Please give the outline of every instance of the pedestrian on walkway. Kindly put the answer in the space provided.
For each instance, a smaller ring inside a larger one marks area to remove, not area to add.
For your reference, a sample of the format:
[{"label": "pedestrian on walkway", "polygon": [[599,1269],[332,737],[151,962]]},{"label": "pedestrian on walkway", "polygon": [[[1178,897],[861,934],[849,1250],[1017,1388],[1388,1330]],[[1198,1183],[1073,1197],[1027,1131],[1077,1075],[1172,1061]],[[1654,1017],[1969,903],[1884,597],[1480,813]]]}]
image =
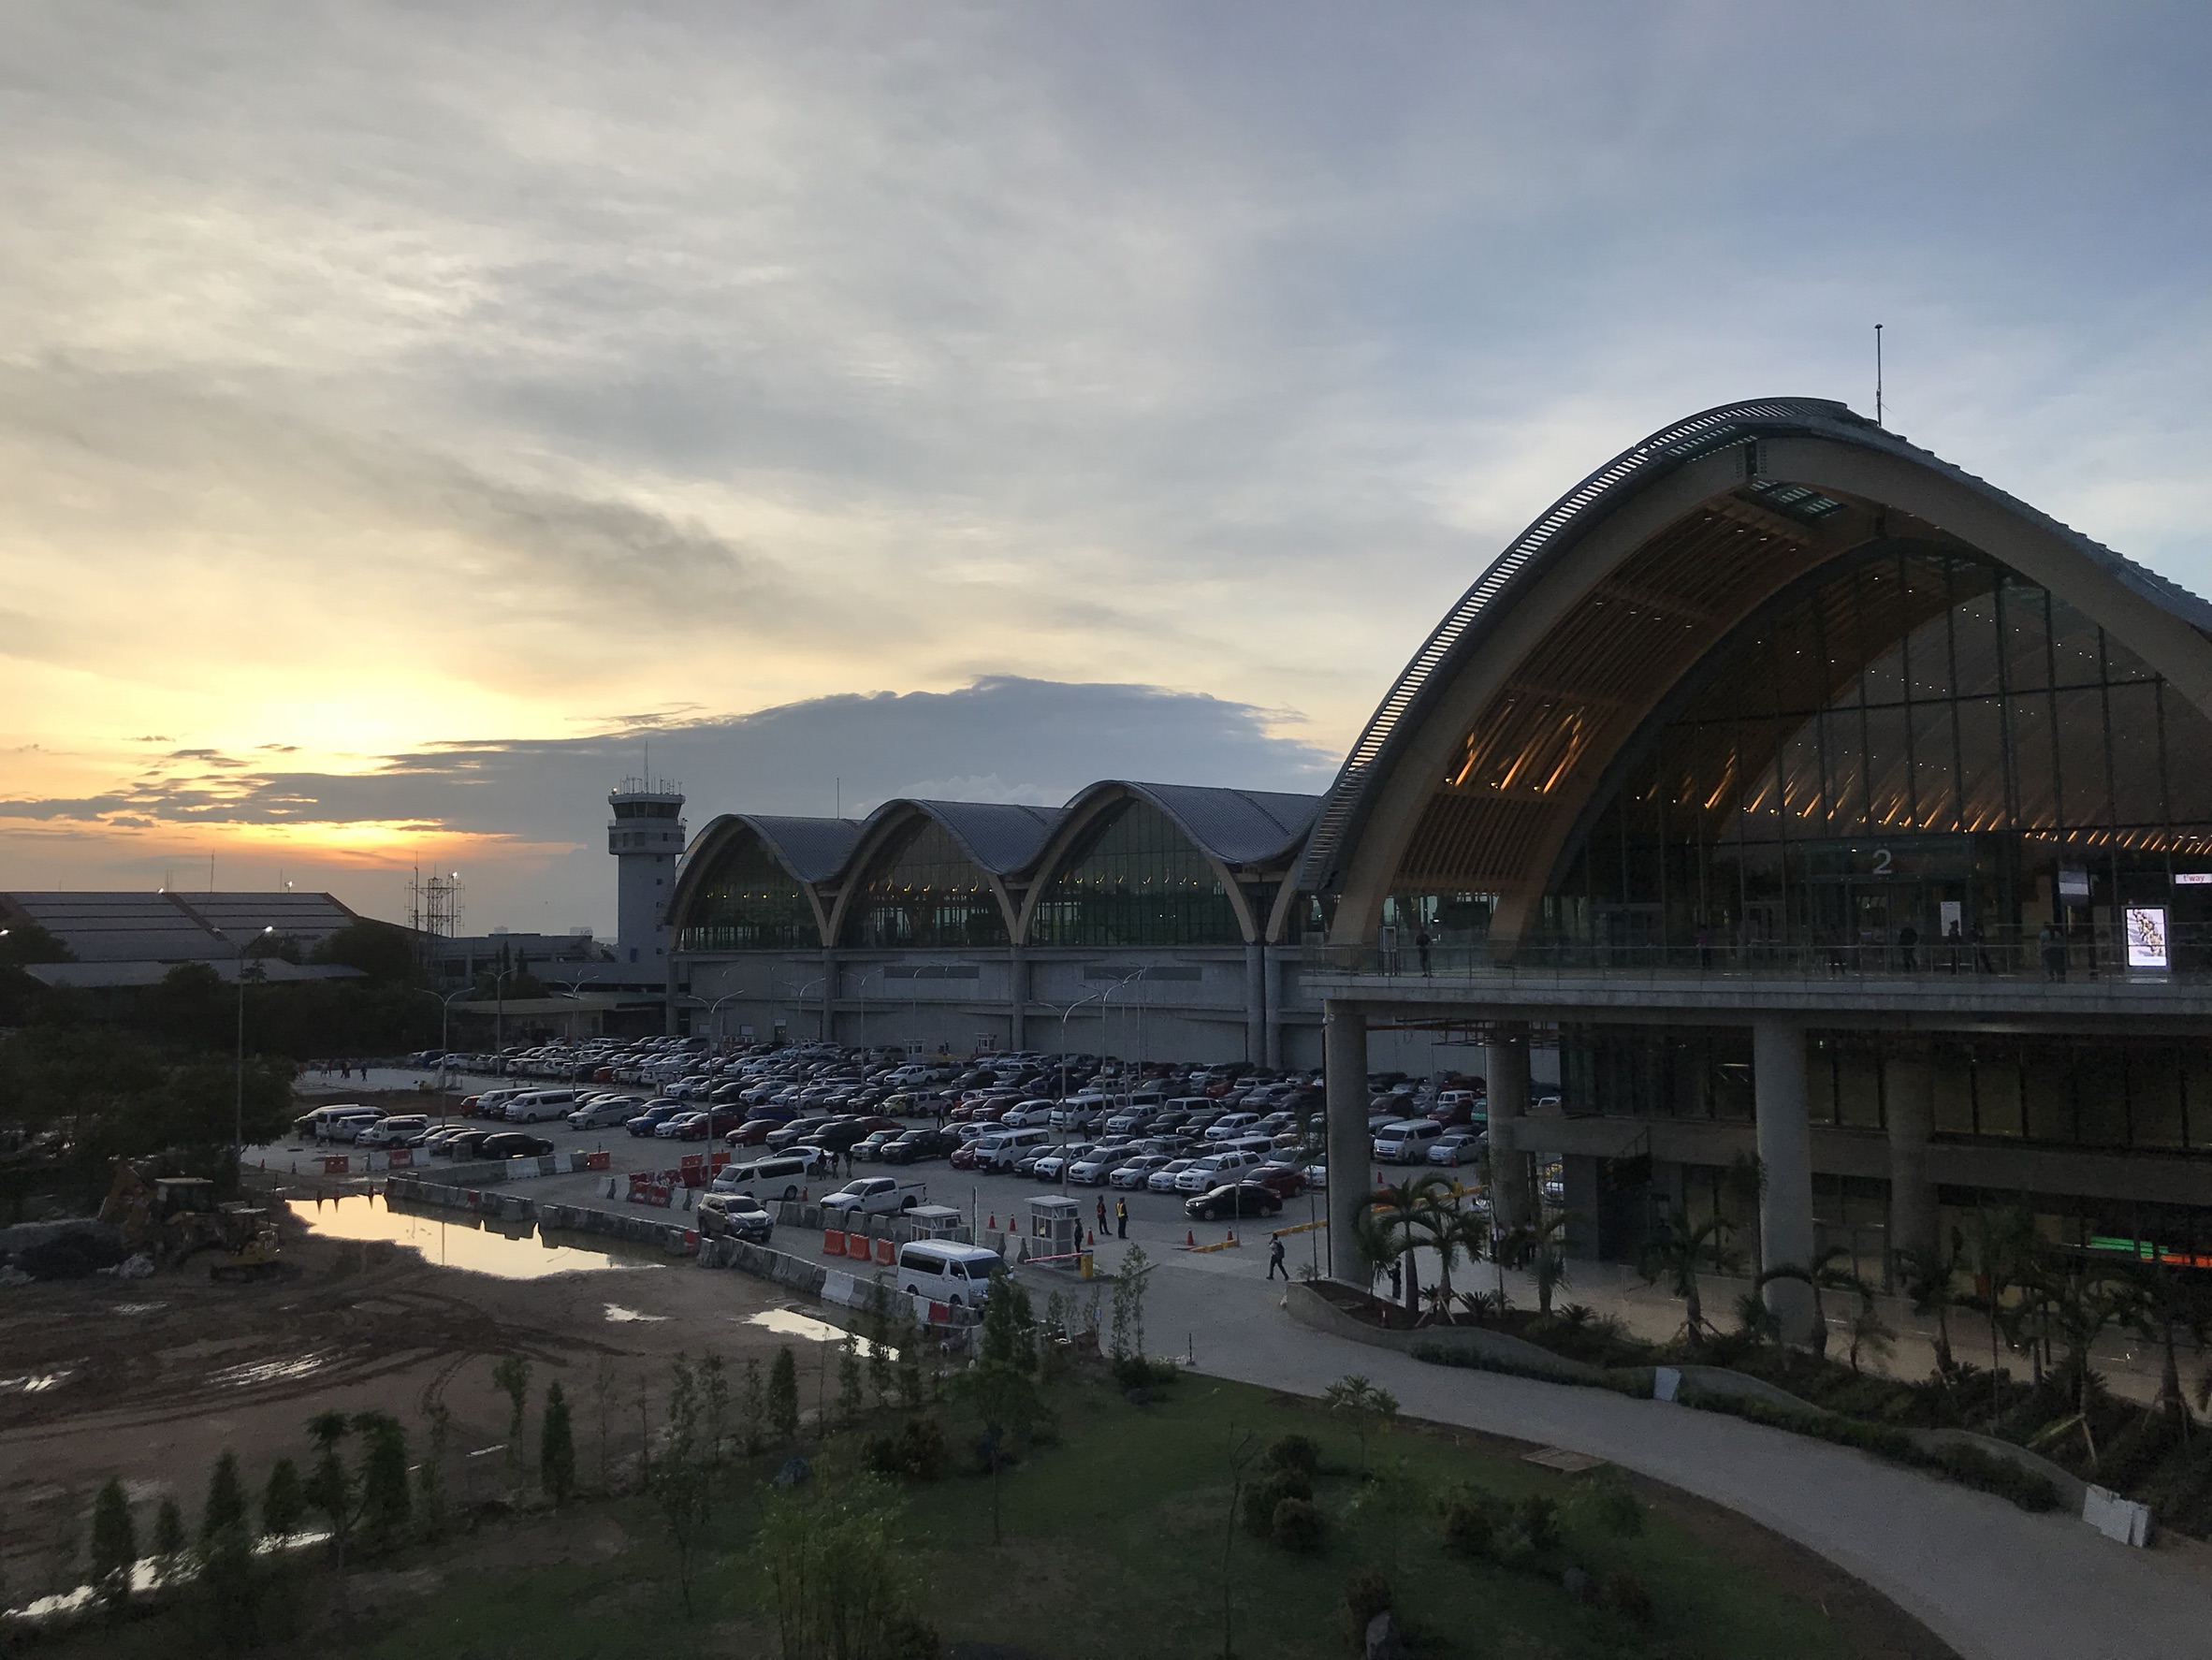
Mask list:
[{"label": "pedestrian on walkway", "polygon": [[1391,1299],[1393,1303],[1401,1301],[1403,1296],[1403,1266],[1398,1260],[1393,1260],[1390,1268],[1390,1276],[1391,1288]]},{"label": "pedestrian on walkway", "polygon": [[1106,1234],[1109,1230],[1108,1216],[1103,1196],[1099,1195],[1096,1203],[1096,1234]]},{"label": "pedestrian on walkway", "polygon": [[1271,1242],[1267,1278],[1272,1281],[1279,1270],[1287,1282],[1289,1278],[1285,1262],[1286,1253],[1284,1244],[1280,1236],[1274,1236]]},{"label": "pedestrian on walkway", "polygon": [[1124,1240],[1128,1238],[1128,1212],[1126,1198],[1117,1198],[1114,1209],[1116,1223],[1116,1237]]}]

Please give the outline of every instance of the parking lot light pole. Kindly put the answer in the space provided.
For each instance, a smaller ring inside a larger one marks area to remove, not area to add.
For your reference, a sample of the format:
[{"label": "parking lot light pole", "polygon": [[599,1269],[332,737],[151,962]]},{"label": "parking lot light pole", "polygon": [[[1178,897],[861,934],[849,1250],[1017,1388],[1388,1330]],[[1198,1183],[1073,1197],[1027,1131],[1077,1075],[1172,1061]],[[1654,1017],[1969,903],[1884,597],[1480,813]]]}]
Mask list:
[{"label": "parking lot light pole", "polygon": [[234,950],[234,971],[237,983],[237,1009],[234,1088],[234,1167],[242,1167],[243,1033],[244,1026],[244,951],[248,946],[274,934],[274,926],[270,924],[243,942],[232,942],[226,930],[213,929]]},{"label": "parking lot light pole", "polygon": [[[439,1070],[439,1090],[442,1098],[445,1089],[449,1046],[449,1025],[450,1004],[455,999],[467,995],[471,988],[465,986],[452,993],[442,995],[429,988],[415,987],[417,994],[429,997],[441,1003],[441,1038]],[[442,1100],[441,1126],[444,1123],[446,1115],[444,1111]]]}]

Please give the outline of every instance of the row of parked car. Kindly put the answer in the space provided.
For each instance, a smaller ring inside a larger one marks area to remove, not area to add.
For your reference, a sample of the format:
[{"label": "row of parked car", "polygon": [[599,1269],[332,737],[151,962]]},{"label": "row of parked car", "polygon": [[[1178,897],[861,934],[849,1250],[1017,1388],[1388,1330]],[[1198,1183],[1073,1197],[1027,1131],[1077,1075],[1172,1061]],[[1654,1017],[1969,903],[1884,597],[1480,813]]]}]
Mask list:
[{"label": "row of parked car", "polygon": [[425,1114],[389,1114],[371,1105],[340,1104],[318,1108],[296,1120],[293,1129],[304,1143],[349,1144],[367,1151],[403,1148],[437,1156],[474,1159],[541,1156],[554,1151],[554,1143],[543,1137],[480,1125],[442,1125]]}]

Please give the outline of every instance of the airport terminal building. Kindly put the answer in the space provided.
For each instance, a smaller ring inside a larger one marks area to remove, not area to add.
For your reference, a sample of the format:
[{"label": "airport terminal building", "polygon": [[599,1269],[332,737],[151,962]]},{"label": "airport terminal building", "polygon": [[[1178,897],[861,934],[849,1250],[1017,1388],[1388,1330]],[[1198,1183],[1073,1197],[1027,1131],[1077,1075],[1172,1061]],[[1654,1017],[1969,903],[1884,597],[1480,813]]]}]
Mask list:
[{"label": "airport terminal building", "polygon": [[[2212,1264],[2212,605],[1836,403],[1780,399],[1710,410],[1650,437],[1591,474],[1506,547],[1412,658],[1321,799],[1116,781],[1092,786],[1061,809],[893,801],[865,822],[721,817],[691,841],[666,918],[695,1029],[1056,1049],[1329,1067],[1332,1209],[1366,1189],[1365,1072],[1457,1063],[1489,1077],[1493,1148],[1512,1153],[1501,1201],[1521,1203],[1532,1160],[1561,1161],[1582,1251],[1631,1256],[1657,1209],[1756,1209],[1767,1261],[1808,1260],[1816,1237],[1885,1273],[1894,1245],[1930,1249],[1985,1197],[2027,1195],[2055,1234]],[[1726,1172],[1749,1153],[1764,1162],[1764,1194],[1743,1201]]]}]

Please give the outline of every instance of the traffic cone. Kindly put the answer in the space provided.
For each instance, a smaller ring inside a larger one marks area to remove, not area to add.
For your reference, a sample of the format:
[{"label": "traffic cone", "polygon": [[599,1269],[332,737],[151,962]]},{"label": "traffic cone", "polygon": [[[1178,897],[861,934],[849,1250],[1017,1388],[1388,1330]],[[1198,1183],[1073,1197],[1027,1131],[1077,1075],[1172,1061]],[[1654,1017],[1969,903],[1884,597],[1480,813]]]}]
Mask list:
[{"label": "traffic cone", "polygon": [[1096,1245],[1096,1235],[1095,1230],[1089,1231],[1087,1236],[1089,1245],[1094,1249]]},{"label": "traffic cone", "polygon": [[1233,1229],[1228,1233],[1227,1244],[1231,1246],[1236,1246],[1239,1243]]},{"label": "traffic cone", "polygon": [[1186,1248],[1195,1248],[1196,1243],[1194,1230],[1186,1230]]},{"label": "traffic cone", "polygon": [[986,1231],[997,1231],[997,1227],[995,1213],[990,1215]]}]

